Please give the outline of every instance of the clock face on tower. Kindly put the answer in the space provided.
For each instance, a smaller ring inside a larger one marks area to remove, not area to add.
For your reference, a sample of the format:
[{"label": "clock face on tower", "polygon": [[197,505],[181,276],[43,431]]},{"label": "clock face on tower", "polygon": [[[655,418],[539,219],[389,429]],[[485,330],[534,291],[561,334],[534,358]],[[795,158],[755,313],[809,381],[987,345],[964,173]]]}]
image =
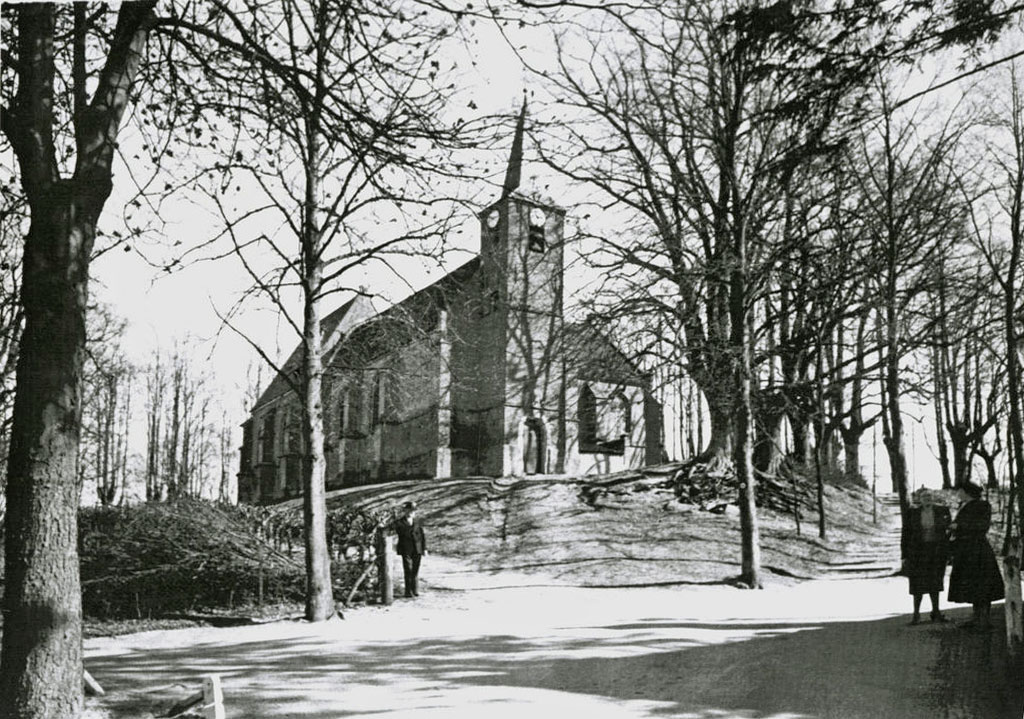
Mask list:
[{"label": "clock face on tower", "polygon": [[499,212],[496,210],[492,210],[487,216],[485,220],[486,224],[488,228],[493,229],[497,226],[499,219]]},{"label": "clock face on tower", "polygon": [[543,226],[546,219],[546,214],[540,207],[535,207],[531,209],[529,217],[531,225],[538,226]]}]

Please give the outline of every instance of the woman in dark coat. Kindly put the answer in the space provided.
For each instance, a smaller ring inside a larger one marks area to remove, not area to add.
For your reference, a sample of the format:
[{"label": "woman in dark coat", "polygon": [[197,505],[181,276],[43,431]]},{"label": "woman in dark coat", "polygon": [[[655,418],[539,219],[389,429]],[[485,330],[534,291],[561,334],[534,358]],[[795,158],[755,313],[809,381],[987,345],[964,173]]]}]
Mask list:
[{"label": "woman in dark coat", "polygon": [[982,491],[980,486],[969,483],[960,488],[961,496],[965,501],[961,506],[951,527],[953,535],[952,550],[952,567],[948,600],[955,603],[972,603],[974,619],[962,626],[986,632],[990,627],[990,603],[1004,597],[1004,585],[999,567],[987,537],[991,519],[991,505],[981,497]]},{"label": "woman in dark coat", "polygon": [[931,621],[936,622],[946,622],[939,609],[939,595],[942,590],[948,553],[948,531],[950,524],[950,511],[944,506],[934,504],[931,496],[925,491],[920,491],[916,504],[910,509],[907,566],[910,593],[913,597],[913,616],[911,624],[920,623],[920,607],[923,595],[928,593],[931,603]]}]

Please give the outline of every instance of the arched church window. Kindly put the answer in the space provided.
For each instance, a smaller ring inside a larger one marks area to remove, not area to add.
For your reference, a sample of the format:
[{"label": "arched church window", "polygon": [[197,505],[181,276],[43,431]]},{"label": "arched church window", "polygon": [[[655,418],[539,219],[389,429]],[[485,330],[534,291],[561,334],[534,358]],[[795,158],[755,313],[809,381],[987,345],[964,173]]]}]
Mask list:
[{"label": "arched church window", "polygon": [[365,436],[365,426],[363,394],[363,389],[360,383],[354,382],[345,388],[340,399],[339,418],[340,431],[343,437],[356,438]]},{"label": "arched church window", "polygon": [[300,454],[302,441],[301,434],[301,411],[296,407],[289,407],[285,412],[284,441],[285,439],[284,454]]},{"label": "arched church window", "polygon": [[525,420],[525,445],[523,449],[524,471],[527,475],[541,474],[545,473],[546,438],[544,424],[539,418],[530,417]]},{"label": "arched church window", "polygon": [[579,433],[579,442],[581,450],[592,449],[596,445],[598,424],[597,419],[597,402],[596,397],[588,384],[584,384],[580,390],[577,408]]},{"label": "arched church window", "polygon": [[259,440],[258,462],[263,463],[273,462],[274,458],[274,453],[275,435],[274,428],[276,409],[270,409],[264,417],[260,425]]},{"label": "arched church window", "polygon": [[351,387],[346,387],[342,392],[339,400],[338,409],[338,428],[339,438],[344,438],[350,434],[351,430]]},{"label": "arched church window", "polygon": [[615,398],[617,405],[618,412],[620,416],[620,422],[623,434],[629,437],[632,433],[633,428],[632,417],[632,407],[631,402],[623,390],[616,392]]},{"label": "arched church window", "polygon": [[372,404],[371,409],[371,425],[375,426],[382,423],[386,409],[386,379],[383,372],[380,371],[375,374],[371,399]]}]

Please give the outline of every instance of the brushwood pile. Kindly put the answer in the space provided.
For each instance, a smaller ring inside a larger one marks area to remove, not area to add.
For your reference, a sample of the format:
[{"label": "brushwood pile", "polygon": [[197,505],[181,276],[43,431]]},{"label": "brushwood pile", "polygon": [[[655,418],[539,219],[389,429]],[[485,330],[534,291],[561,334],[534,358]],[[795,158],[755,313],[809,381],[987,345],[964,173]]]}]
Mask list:
[{"label": "brushwood pile", "polygon": [[[272,514],[265,509],[186,499],[120,508],[83,509],[79,518],[83,611],[87,617],[102,619],[142,619],[215,609],[242,610],[269,604],[302,601],[305,583],[301,518],[297,513]],[[336,595],[345,596],[370,559],[367,551],[376,519],[362,512],[339,509],[330,513],[330,540]]]}]

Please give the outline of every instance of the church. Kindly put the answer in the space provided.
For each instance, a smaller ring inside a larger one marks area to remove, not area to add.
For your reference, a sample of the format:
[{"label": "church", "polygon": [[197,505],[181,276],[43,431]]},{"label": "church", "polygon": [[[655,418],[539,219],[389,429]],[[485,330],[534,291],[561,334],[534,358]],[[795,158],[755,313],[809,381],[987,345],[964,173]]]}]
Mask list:
[{"label": "church", "polygon": [[[661,409],[651,394],[649,378],[595,326],[565,322],[563,315],[565,209],[519,191],[524,115],[520,114],[501,198],[478,213],[481,234],[479,254],[441,279],[380,313],[364,298],[353,299],[322,319],[324,432],[328,490],[369,483],[411,479],[607,473],[659,462],[661,445]],[[301,348],[297,348],[258,400],[243,428],[238,485],[240,502],[267,504],[302,494],[301,406],[287,375],[297,375]]]}]

